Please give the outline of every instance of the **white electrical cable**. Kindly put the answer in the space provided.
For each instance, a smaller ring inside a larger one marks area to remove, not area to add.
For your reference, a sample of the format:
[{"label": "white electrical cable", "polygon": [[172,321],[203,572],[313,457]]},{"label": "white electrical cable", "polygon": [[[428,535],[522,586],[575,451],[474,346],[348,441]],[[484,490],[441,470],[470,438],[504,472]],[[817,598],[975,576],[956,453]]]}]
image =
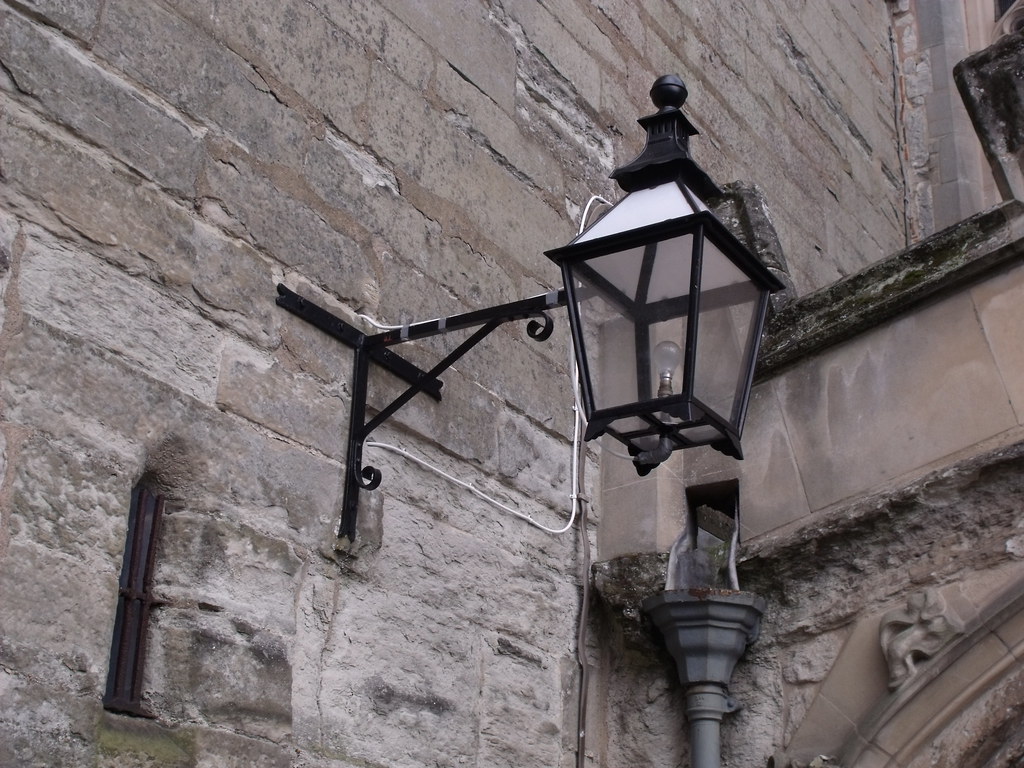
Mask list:
[{"label": "white electrical cable", "polygon": [[389,325],[381,323],[368,315],[359,313],[355,316],[364,320],[378,330],[386,331],[389,330],[397,330],[402,328],[402,325]]},{"label": "white electrical cable", "polygon": [[604,198],[598,195],[593,195],[588,201],[584,209],[581,219],[578,235],[582,233],[586,227],[591,207],[594,203],[598,203],[610,206],[614,205]]},{"label": "white electrical cable", "polygon": [[[582,478],[582,465],[581,461],[582,445],[581,439],[584,423],[580,401],[579,378],[574,355],[570,346],[570,364],[573,387],[573,405],[574,419],[571,467],[570,518],[562,528],[551,528],[535,520],[531,516],[506,505],[481,491],[471,483],[462,480],[399,447],[382,442],[366,441],[364,447],[377,448],[395,453],[437,474],[452,483],[467,490],[492,505],[550,534],[561,534],[571,530],[586,498],[581,494]],[[596,203],[613,205],[602,197],[596,195],[591,197],[584,209],[578,233],[582,233],[587,224],[591,208]],[[365,314],[356,315],[380,330],[394,330],[406,327],[382,324]]]},{"label": "white electrical cable", "polygon": [[[578,693],[577,718],[576,760],[577,768],[586,768],[586,728],[588,701],[590,665],[586,654],[589,625],[591,553],[587,519],[588,500],[580,495],[580,487],[583,483],[582,445],[580,438],[584,425],[584,418],[580,400],[580,380],[574,352],[570,344],[569,353],[573,390],[574,430],[572,450],[573,467],[572,472],[573,481],[571,501],[574,518],[578,510],[580,517],[580,532],[583,548],[581,568],[582,574],[582,591],[576,641],[576,655],[580,670]],[[601,202],[610,205],[607,200],[596,195],[591,197],[584,209],[579,229],[580,235],[586,228],[590,210],[594,202]]]},{"label": "white electrical cable", "polygon": [[565,526],[558,529],[548,527],[538,522],[528,515],[506,505],[481,491],[472,484],[457,478],[424,460],[396,446],[390,444],[372,441],[367,441],[363,447],[379,448],[398,454],[435,473],[452,483],[465,489],[498,508],[546,532],[553,534],[560,534],[570,530],[575,520],[575,510]]}]

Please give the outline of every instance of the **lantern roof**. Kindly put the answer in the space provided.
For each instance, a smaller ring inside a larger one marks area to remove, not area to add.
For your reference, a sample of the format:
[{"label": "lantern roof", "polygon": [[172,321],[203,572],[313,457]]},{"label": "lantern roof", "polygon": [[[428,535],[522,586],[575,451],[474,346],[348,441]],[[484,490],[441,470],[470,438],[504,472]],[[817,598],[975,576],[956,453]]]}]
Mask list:
[{"label": "lantern roof", "polygon": [[644,226],[687,216],[708,210],[706,205],[681,182],[672,181],[654,187],[637,190],[627,195],[569,244],[576,244],[586,242],[612,234],[638,229]]},{"label": "lantern roof", "polygon": [[651,101],[660,109],[657,113],[639,119],[638,123],[647,131],[647,139],[644,149],[633,161],[616,169],[611,176],[625,192],[632,192],[677,180],[705,199],[722,195],[720,189],[689,155],[689,137],[700,133],[679,109],[687,98],[687,90],[679,76],[667,75],[658,78],[650,90]]}]

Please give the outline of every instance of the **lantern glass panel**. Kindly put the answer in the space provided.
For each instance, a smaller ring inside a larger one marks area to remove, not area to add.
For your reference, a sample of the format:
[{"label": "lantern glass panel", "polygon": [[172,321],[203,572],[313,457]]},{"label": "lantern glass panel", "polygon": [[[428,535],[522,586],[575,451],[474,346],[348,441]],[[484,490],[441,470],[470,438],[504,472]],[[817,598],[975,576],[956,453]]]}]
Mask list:
[{"label": "lantern glass panel", "polygon": [[[592,258],[573,265],[580,318],[588,359],[600,361],[591,387],[596,410],[651,400],[660,396],[680,395],[683,376],[681,357],[669,370],[663,370],[665,354],[656,352],[659,344],[670,342],[681,350],[685,348],[687,319],[686,312],[691,276],[693,235],[688,233],[667,240]],[[670,388],[663,384],[666,374],[673,381]]]},{"label": "lantern glass panel", "polygon": [[694,382],[694,396],[703,405],[708,407],[735,428],[741,427],[744,392],[747,380],[762,292],[748,275],[735,264],[709,239],[704,244],[699,320]]}]

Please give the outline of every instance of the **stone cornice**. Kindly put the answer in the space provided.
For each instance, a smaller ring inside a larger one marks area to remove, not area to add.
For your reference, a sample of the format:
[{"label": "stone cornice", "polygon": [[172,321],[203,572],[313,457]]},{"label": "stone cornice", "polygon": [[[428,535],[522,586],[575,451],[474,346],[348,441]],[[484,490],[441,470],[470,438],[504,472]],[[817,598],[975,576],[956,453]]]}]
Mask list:
[{"label": "stone cornice", "polygon": [[767,327],[756,376],[757,381],[768,379],[795,362],[873,328],[929,300],[954,291],[1007,264],[1024,259],[1024,202],[1009,201],[973,216],[923,241],[820,290],[789,303],[771,318]]}]

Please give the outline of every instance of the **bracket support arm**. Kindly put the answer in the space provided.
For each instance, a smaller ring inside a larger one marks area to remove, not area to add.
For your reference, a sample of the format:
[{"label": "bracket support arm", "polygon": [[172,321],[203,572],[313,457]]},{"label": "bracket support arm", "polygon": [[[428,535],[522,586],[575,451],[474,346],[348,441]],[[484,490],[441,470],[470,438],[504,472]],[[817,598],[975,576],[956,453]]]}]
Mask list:
[{"label": "bracket support arm", "polygon": [[[536,341],[547,340],[553,331],[553,323],[546,311],[567,305],[565,291],[559,290],[502,305],[409,325],[375,334],[366,334],[319,306],[280,284],[276,303],[354,350],[351,409],[342,514],[337,536],[345,546],[351,545],[355,538],[359,491],[376,489],[383,478],[378,468],[362,465],[362,448],[369,434],[422,391],[440,402],[442,383],[437,377],[504,322],[528,319],[527,334]],[[388,349],[398,344],[469,328],[478,328],[454,350],[427,372]],[[372,360],[411,385],[402,394],[367,421],[366,406],[369,369]]]}]

